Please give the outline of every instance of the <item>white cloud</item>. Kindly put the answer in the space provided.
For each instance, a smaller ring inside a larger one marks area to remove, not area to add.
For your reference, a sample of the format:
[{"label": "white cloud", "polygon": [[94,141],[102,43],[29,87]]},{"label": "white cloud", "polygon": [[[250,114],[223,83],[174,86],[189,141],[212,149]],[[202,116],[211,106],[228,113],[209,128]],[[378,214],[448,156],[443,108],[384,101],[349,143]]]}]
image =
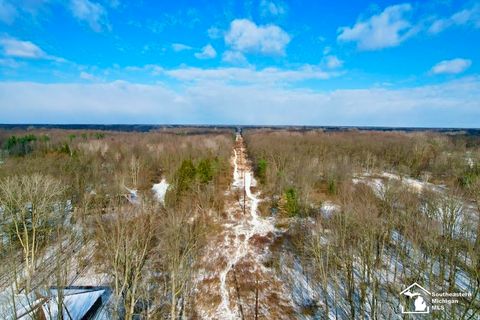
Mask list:
[{"label": "white cloud", "polygon": [[172,44],[172,48],[175,52],[179,52],[187,50],[191,50],[192,48],[193,47],[180,43],[174,43]]},{"label": "white cloud", "polygon": [[323,62],[327,68],[332,69],[340,68],[343,65],[343,61],[338,58],[337,56],[333,55],[328,55],[323,58]]},{"label": "white cloud", "polygon": [[469,68],[471,64],[471,60],[465,59],[457,58],[455,59],[442,61],[432,67],[431,72],[431,73],[436,74],[456,74],[464,72],[465,70]]},{"label": "white cloud", "polygon": [[126,71],[141,72],[146,72],[152,75],[156,76],[164,73],[164,69],[161,66],[153,64],[149,64],[141,67],[135,66],[129,66],[125,68]]},{"label": "white cloud", "polygon": [[432,34],[436,34],[441,32],[445,30],[449,25],[449,24],[447,19],[440,19],[433,21],[433,22],[428,29],[428,32]]},{"label": "white cloud", "polygon": [[27,58],[34,59],[42,59],[48,55],[40,48],[36,45],[31,42],[27,41],[23,41],[12,38],[4,38],[0,40],[0,44],[2,45],[5,55],[13,57]]},{"label": "white cloud", "polygon": [[374,15],[366,20],[360,20],[352,27],[342,27],[338,29],[339,33],[337,40],[341,42],[355,42],[360,50],[376,50],[389,47],[393,47],[398,45],[407,39],[418,31],[410,22],[406,16],[412,9],[411,5],[407,3],[387,7],[380,14]]},{"label": "white cloud", "polygon": [[[173,79],[187,83],[202,82],[217,82],[252,85],[263,85],[272,84],[287,85],[306,80],[324,80],[339,76],[345,73],[331,70],[326,71],[316,65],[304,65],[294,69],[283,69],[272,67],[257,69],[250,65],[239,67],[199,68],[197,67],[182,67],[174,69],[164,69],[157,65],[147,65],[143,66],[130,66],[123,69],[128,72],[146,72],[152,75],[161,77],[165,81]],[[120,72],[117,76],[121,76]]]},{"label": "white cloud", "polygon": [[480,78],[474,77],[432,86],[426,86],[393,90],[376,88],[322,91],[276,86],[247,85],[237,86],[219,82],[197,82],[186,85],[180,90],[173,90],[164,84],[147,85],[124,82],[85,84],[46,84],[22,82],[0,82],[0,118],[7,123],[187,123],[270,124],[335,125],[427,126],[444,127],[480,127]]},{"label": "white cloud", "polygon": [[252,67],[246,68],[233,67],[223,68],[206,69],[190,67],[170,70],[166,70],[165,74],[178,80],[190,82],[214,82],[254,84],[258,85],[263,84],[283,84],[315,79],[320,80],[324,80],[339,75],[339,73],[327,72],[315,66],[305,65],[298,69],[280,69],[271,67],[258,70]]},{"label": "white cloud", "polygon": [[480,4],[476,4],[471,7],[457,12],[447,18],[443,18],[437,19],[432,23],[428,30],[428,32],[432,34],[436,34],[441,32],[450,27],[455,26],[470,25],[476,28],[480,28]]},{"label": "white cloud", "polygon": [[65,62],[65,60],[61,58],[49,55],[43,51],[40,47],[29,41],[24,41],[13,38],[0,38],[0,44],[3,48],[3,52],[5,56],[20,58],[31,59],[36,59],[53,60],[59,62]]},{"label": "white cloud", "polygon": [[195,57],[199,59],[211,59],[216,57],[217,55],[217,53],[213,46],[209,44],[205,46],[204,46],[200,52],[195,53]]},{"label": "white cloud", "polygon": [[16,9],[9,1],[5,0],[0,0],[0,21],[7,24],[12,24],[16,18],[18,13]]},{"label": "white cloud", "polygon": [[47,9],[47,5],[57,4],[57,2],[62,3],[67,1],[37,0],[0,0],[0,21],[8,25],[12,24],[16,21],[21,18],[22,21],[35,19],[33,21],[37,21],[40,15],[49,14],[51,11]]},{"label": "white cloud", "polygon": [[[173,91],[158,85],[145,85],[116,81],[109,83],[79,84],[45,84],[25,82],[21,83],[0,83],[0,118],[5,121],[39,123],[43,122],[50,123],[78,122],[87,123],[112,122],[116,123],[149,122],[168,122],[181,121],[183,115],[188,115],[191,111],[188,104],[182,102],[183,98]],[[29,97],[11,96],[29,94]],[[31,112],[27,115],[21,113]]]},{"label": "white cloud", "polygon": [[223,31],[220,29],[216,27],[212,26],[207,31],[208,36],[212,39],[217,39],[222,37],[223,35]]},{"label": "white cloud", "polygon": [[259,53],[267,55],[284,55],[286,46],[290,41],[290,37],[286,32],[276,25],[257,25],[252,21],[245,19],[236,19],[231,22],[229,29],[225,36],[225,41],[227,45],[231,46],[234,50],[242,52],[250,52]]},{"label": "white cloud", "polygon": [[70,9],[74,17],[80,21],[86,22],[90,27],[90,28],[96,32],[100,32],[106,29],[110,29],[106,10],[101,4],[92,2],[88,0],[71,0],[70,5]]},{"label": "white cloud", "polygon": [[12,69],[19,68],[17,67],[21,66],[21,63],[13,59],[9,58],[5,59],[0,59],[0,66],[6,67]]},{"label": "white cloud", "polygon": [[79,75],[81,79],[94,82],[97,82],[101,80],[100,78],[90,73],[83,71]]},{"label": "white cloud", "polygon": [[228,50],[224,52],[222,56],[222,61],[234,64],[244,64],[248,63],[247,59],[246,58],[241,52]]},{"label": "white cloud", "polygon": [[260,1],[260,12],[262,16],[271,16],[275,17],[276,16],[280,16],[286,14],[287,9],[285,4],[281,2],[277,2],[265,0]]}]

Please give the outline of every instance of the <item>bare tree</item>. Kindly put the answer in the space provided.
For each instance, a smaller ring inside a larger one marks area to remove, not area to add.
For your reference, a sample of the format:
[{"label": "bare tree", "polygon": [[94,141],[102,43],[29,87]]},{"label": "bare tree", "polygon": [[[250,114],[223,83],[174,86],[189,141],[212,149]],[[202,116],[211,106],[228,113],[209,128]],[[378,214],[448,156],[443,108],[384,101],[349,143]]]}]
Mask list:
[{"label": "bare tree", "polygon": [[55,225],[62,216],[58,209],[63,207],[58,205],[64,190],[59,181],[51,177],[38,174],[24,176],[15,176],[6,178],[0,181],[0,207],[2,207],[4,216],[7,223],[10,227],[12,235],[19,243],[22,249],[23,254],[25,285],[26,293],[30,292],[32,277],[36,269],[37,265],[38,254],[42,244],[48,241],[50,235],[53,230]]},{"label": "bare tree", "polygon": [[139,159],[136,157],[132,156],[130,163],[129,169],[130,173],[129,171],[130,180],[133,186],[134,189],[138,188],[139,178],[140,174],[141,166]]},{"label": "bare tree", "polygon": [[470,186],[469,191],[476,205],[476,220],[477,226],[476,224],[475,245],[475,252],[477,259],[477,270],[480,269],[480,256],[480,178],[476,178],[478,179]]},{"label": "bare tree", "polygon": [[[158,249],[160,253],[159,261],[163,269],[168,275],[170,303],[170,319],[176,319],[179,317],[179,312],[185,309],[186,294],[191,283],[191,277],[193,273],[193,268],[196,258],[200,233],[200,227],[192,221],[193,213],[189,210],[184,208],[182,209],[165,209],[163,212],[162,222],[160,228],[160,233],[161,237]],[[182,304],[178,307],[179,302]]]},{"label": "bare tree", "polygon": [[448,270],[449,290],[453,289],[455,285],[457,257],[458,251],[458,236],[462,215],[463,217],[463,203],[455,196],[451,195],[447,195],[441,198],[438,209],[438,215],[442,228],[443,243],[445,255],[441,257],[441,279],[443,282],[446,265],[448,263]]},{"label": "bare tree", "polygon": [[306,249],[306,253],[313,263],[315,280],[319,279],[323,294],[325,309],[325,315],[329,315],[329,308],[328,299],[330,294],[329,291],[330,271],[331,257],[333,255],[328,241],[323,233],[323,228],[318,221],[317,228],[313,228],[311,235],[307,238]]},{"label": "bare tree", "polygon": [[128,320],[133,318],[137,303],[141,297],[139,293],[145,277],[145,272],[144,267],[150,256],[151,250],[153,248],[157,224],[153,221],[155,215],[150,208],[138,207],[114,207],[111,214],[107,218],[98,220],[95,236],[98,246],[97,254],[104,266],[106,272],[112,276],[113,286],[116,302],[114,313],[118,313],[120,309],[124,309],[124,317]]}]

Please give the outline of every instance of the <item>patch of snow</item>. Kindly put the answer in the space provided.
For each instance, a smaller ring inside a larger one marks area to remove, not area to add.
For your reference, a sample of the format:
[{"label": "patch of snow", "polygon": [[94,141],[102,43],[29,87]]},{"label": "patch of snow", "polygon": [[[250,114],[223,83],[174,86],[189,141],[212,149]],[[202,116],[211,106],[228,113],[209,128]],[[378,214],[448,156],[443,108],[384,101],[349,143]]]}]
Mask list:
[{"label": "patch of snow", "polygon": [[130,203],[134,204],[138,204],[139,202],[138,194],[138,190],[134,189],[130,189],[127,187],[125,187],[128,192],[127,199]]},{"label": "patch of snow", "polygon": [[155,194],[157,200],[162,204],[164,204],[165,196],[167,191],[169,187],[169,185],[165,178],[160,181],[162,182],[153,185],[152,189]]},{"label": "patch of snow", "polygon": [[323,216],[327,218],[331,217],[334,213],[339,211],[340,210],[340,206],[330,201],[326,201],[324,202],[323,202],[320,210]]},{"label": "patch of snow", "polygon": [[243,182],[243,181],[241,178],[240,173],[238,169],[238,163],[237,165],[238,159],[237,151],[234,148],[234,157],[233,161],[234,167],[233,178],[233,182],[232,184],[233,186],[238,188],[242,186]]},{"label": "patch of snow", "polygon": [[373,190],[377,196],[381,196],[385,193],[385,188],[384,179],[400,181],[402,183],[413,191],[420,193],[426,189],[436,191],[440,191],[446,188],[442,185],[435,185],[431,183],[408,177],[402,177],[396,174],[391,173],[387,172],[382,172],[379,176],[383,179],[373,178],[375,176],[368,173],[365,173],[352,179],[352,184],[364,183],[370,186]]},{"label": "patch of snow", "polygon": [[470,168],[474,168],[473,167],[475,163],[473,157],[472,159],[472,154],[471,152],[467,152],[465,159],[465,160],[467,164]]},{"label": "patch of snow", "polygon": [[357,184],[362,183],[367,185],[372,188],[372,189],[376,196],[381,197],[385,194],[385,186],[382,180],[380,179],[372,179],[367,176],[365,177],[357,178],[353,178],[352,181],[353,184]]},{"label": "patch of snow", "polygon": [[[232,247],[236,249],[232,252],[225,250],[227,262],[226,267],[220,271],[219,277],[220,281],[220,291],[221,301],[216,311],[215,318],[226,319],[240,319],[238,311],[230,307],[230,289],[227,283],[227,277],[238,262],[248,255],[254,257],[256,262],[254,267],[263,272],[265,268],[260,261],[260,257],[255,253],[250,245],[250,239],[256,235],[264,236],[270,232],[275,232],[273,220],[261,218],[258,214],[258,205],[260,201],[257,194],[253,194],[251,188],[256,185],[251,168],[244,163],[245,159],[234,148],[233,164],[234,168],[233,177],[232,188],[238,190],[244,191],[245,196],[248,201],[245,205],[249,206],[249,215],[244,218],[238,220],[232,216],[230,216],[235,223],[225,223],[224,226],[233,232],[233,246],[230,241],[232,234],[225,231],[224,247]],[[235,214],[235,210],[229,210],[229,215]],[[237,135],[237,142],[241,139],[241,135]],[[239,166],[243,166],[241,171]]]},{"label": "patch of snow", "polygon": [[427,188],[432,189],[436,188],[433,184],[415,179],[407,177],[401,177],[395,174],[384,172],[383,171],[382,176],[383,177],[393,180],[399,180],[401,181],[407,186],[413,190],[417,192],[420,192]]}]

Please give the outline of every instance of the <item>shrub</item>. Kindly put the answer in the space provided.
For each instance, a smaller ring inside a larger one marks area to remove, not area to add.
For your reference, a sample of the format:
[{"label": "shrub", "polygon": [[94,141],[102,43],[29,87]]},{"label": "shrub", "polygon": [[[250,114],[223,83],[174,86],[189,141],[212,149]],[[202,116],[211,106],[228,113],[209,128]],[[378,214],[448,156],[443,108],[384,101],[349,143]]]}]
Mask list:
[{"label": "shrub", "polygon": [[45,143],[50,141],[50,137],[47,135],[43,135],[40,137],[40,141]]},{"label": "shrub", "polygon": [[474,184],[480,177],[480,167],[477,163],[477,165],[470,167],[467,168],[459,178],[459,183],[461,187],[466,188],[467,188]]},{"label": "shrub", "polygon": [[189,160],[183,160],[181,165],[179,169],[177,170],[176,175],[176,179],[177,183],[176,187],[177,193],[181,193],[187,190],[191,187],[195,180],[196,174],[196,169],[191,159],[187,159]]},{"label": "shrub", "polygon": [[213,180],[214,171],[210,159],[202,159],[199,163],[197,168],[197,172],[198,178],[200,183],[204,184],[208,183]]},{"label": "shrub", "polygon": [[335,195],[337,192],[337,183],[335,179],[333,178],[329,178],[327,184],[327,190],[328,194],[333,195]]},{"label": "shrub", "polygon": [[105,138],[105,134],[103,133],[95,133],[94,135],[95,139],[100,140],[104,138]]},{"label": "shrub", "polygon": [[265,184],[266,182],[266,181],[267,161],[263,158],[259,160],[256,169],[256,174],[261,184]]},{"label": "shrub", "polygon": [[33,144],[37,139],[35,135],[32,134],[21,137],[12,136],[5,142],[4,149],[6,149],[10,155],[19,156],[24,156],[29,153],[33,151]]},{"label": "shrub", "polygon": [[286,190],[282,196],[280,200],[279,207],[281,213],[288,216],[292,217],[298,215],[300,210],[299,209],[298,193],[297,192],[295,188],[291,187]]},{"label": "shrub", "polygon": [[69,154],[67,155],[72,155],[72,152],[70,147],[68,143],[66,143],[62,144],[58,149],[58,152],[60,153]]}]

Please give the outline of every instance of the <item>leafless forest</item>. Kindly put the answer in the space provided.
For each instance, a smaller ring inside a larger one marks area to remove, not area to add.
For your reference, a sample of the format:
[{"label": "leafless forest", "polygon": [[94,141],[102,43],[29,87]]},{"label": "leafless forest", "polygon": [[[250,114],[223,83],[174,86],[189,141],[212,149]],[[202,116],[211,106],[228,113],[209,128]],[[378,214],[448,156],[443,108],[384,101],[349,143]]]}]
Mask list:
[{"label": "leafless forest", "polygon": [[320,130],[246,129],[241,134],[232,129],[176,128],[137,132],[50,129],[0,130],[0,319],[411,319],[400,313],[401,291],[414,282],[433,292],[463,292],[469,294],[427,316],[433,319],[479,319],[480,312],[480,137],[463,133],[346,130],[333,132]]}]

